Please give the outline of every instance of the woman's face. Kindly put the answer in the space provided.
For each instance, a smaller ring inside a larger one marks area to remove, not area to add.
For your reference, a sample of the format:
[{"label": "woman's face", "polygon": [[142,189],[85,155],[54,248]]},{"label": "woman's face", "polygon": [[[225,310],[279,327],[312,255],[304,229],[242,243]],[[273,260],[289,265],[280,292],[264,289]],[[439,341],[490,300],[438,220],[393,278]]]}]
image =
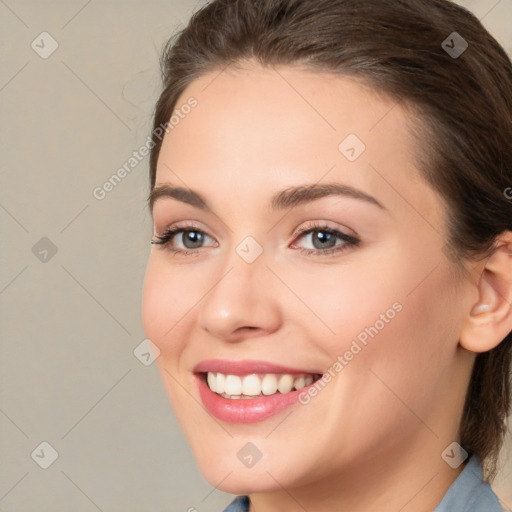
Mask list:
[{"label": "woman's face", "polygon": [[[439,196],[421,178],[414,159],[414,147],[403,107],[378,95],[351,79],[311,73],[291,66],[265,70],[251,63],[244,69],[211,72],[190,84],[177,103],[177,115],[164,139],[158,162],[153,213],[155,235],[163,236],[167,228],[181,229],[163,245],[152,245],[143,291],[143,323],[146,334],[161,351],[157,361],[170,402],[206,478],[221,490],[240,493],[304,486],[344,475],[368,474],[384,460],[424,456],[441,460],[441,451],[455,439],[470,365],[458,342],[461,325],[473,299],[444,252],[447,213]],[[195,107],[179,109],[188,102]],[[309,383],[325,373],[321,381]]]}]

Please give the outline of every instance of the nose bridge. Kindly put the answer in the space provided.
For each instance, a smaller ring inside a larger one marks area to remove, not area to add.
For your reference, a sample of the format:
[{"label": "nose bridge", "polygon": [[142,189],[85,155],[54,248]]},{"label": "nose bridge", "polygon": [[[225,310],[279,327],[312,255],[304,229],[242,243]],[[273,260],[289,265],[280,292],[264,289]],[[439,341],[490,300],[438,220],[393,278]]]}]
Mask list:
[{"label": "nose bridge", "polygon": [[[222,271],[218,278],[221,279],[216,287],[219,293],[224,293],[224,286],[228,293],[235,293],[242,299],[246,298],[250,299],[257,294],[258,282],[261,283],[269,278],[269,272],[266,267],[267,261],[267,255],[264,250],[263,242],[260,243],[256,238],[250,235],[243,236],[240,241],[233,243],[225,257],[222,266]],[[221,283],[226,279],[230,282]]]},{"label": "nose bridge", "polygon": [[273,287],[270,282],[273,276],[266,266],[267,259],[262,245],[253,236],[247,236],[231,249],[221,265],[217,276],[205,298],[200,309],[200,326],[214,336],[228,340],[233,337],[236,331],[243,327],[250,327],[254,329],[268,331],[275,329],[279,319],[278,308],[271,291]]}]

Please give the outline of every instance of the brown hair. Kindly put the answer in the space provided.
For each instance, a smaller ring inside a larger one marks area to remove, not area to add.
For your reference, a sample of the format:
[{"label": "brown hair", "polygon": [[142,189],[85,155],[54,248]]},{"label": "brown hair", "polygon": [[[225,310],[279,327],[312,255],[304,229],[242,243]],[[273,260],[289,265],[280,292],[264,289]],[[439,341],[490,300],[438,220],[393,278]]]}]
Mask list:
[{"label": "brown hair", "polygon": [[[449,209],[449,255],[462,259],[481,257],[492,253],[496,236],[512,227],[512,202],[505,192],[512,183],[512,64],[505,51],[471,12],[447,0],[242,0],[214,0],[193,15],[187,27],[167,41],[161,60],[164,88],[155,108],[153,142],[150,158],[150,188],[154,189],[161,138],[154,133],[157,128],[168,123],[179,97],[192,81],[210,71],[221,70],[231,64],[253,58],[262,65],[302,65],[314,71],[326,71],[360,78],[375,89],[404,104],[412,105],[420,121],[416,124],[420,167],[428,183],[441,194]],[[496,347],[476,357],[460,428],[461,446],[483,462],[487,481],[496,474],[496,462],[506,429],[506,419],[510,409],[510,373],[512,354],[512,333]],[[469,45],[461,55],[448,52],[462,41],[452,32],[457,32]]]}]

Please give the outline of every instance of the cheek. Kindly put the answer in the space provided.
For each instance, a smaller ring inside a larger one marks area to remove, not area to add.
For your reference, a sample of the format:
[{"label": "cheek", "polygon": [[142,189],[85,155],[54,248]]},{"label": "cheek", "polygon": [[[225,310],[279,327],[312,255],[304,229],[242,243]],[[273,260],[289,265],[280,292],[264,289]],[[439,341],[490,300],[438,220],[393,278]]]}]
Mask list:
[{"label": "cheek", "polygon": [[142,321],[145,334],[151,341],[157,345],[163,355],[171,352],[175,353],[180,350],[182,337],[177,335],[186,324],[186,315],[197,300],[197,292],[194,285],[186,285],[187,281],[186,273],[179,269],[175,269],[163,263],[152,254],[149,260],[144,281],[142,301]]},{"label": "cheek", "polygon": [[[440,266],[425,279],[429,271],[427,267],[416,268],[412,264],[393,276],[394,285],[381,288],[380,282],[373,297],[368,290],[357,290],[358,305],[347,304],[348,314],[342,319],[351,326],[350,311],[359,319],[352,326],[348,341],[343,340],[344,348],[355,339],[362,349],[343,371],[343,378],[339,380],[340,393],[347,397],[354,396],[365,406],[360,409],[362,425],[374,423],[379,417],[379,428],[386,436],[392,431],[394,423],[399,424],[402,432],[411,431],[418,427],[418,418],[430,418],[434,409],[439,409],[439,401],[448,395],[447,390],[458,341],[458,322],[456,314],[456,295],[450,286],[451,278],[447,268]],[[391,313],[388,309],[392,304],[400,306]],[[435,430],[437,418],[429,426]],[[365,343],[358,342],[362,333]],[[358,309],[365,310],[363,315]]]},{"label": "cheek", "polygon": [[283,271],[284,280],[292,285],[296,298],[283,290],[283,298],[287,296],[286,303],[290,311],[292,304],[295,316],[292,321],[301,323],[306,334],[305,338],[313,343],[321,345],[325,352],[335,357],[349,349],[351,342],[359,335],[363,340],[365,331],[376,324],[379,332],[395,317],[400,306],[397,302],[401,298],[397,286],[396,277],[391,274],[389,269],[380,269],[362,262],[357,263],[355,259],[345,263],[319,266],[312,272],[298,266],[294,270]]},{"label": "cheek", "polygon": [[191,311],[198,300],[197,284],[183,267],[172,268],[161,256],[152,254],[149,260],[144,281],[142,299],[142,321],[145,334],[160,350],[160,355],[156,360],[167,396],[179,422],[186,432],[187,422],[193,414],[197,413],[194,408],[195,402],[191,401],[189,393],[185,389],[190,390],[194,384],[190,375],[179,371],[179,364],[186,348],[190,326]]},{"label": "cheek", "polygon": [[[358,340],[362,348],[374,347],[365,358],[357,357],[370,363],[373,352],[381,357],[386,353],[386,359],[400,359],[402,353],[404,357],[431,359],[447,357],[447,351],[452,351],[457,341],[458,313],[457,284],[449,265],[439,251],[431,250],[428,254],[423,250],[419,256],[415,246],[403,247],[398,251],[390,244],[389,250],[379,250],[379,258],[369,261],[373,254],[351,256],[338,265],[317,266],[313,275],[305,268],[291,266],[289,270],[282,269],[286,282],[292,283],[295,294],[303,302],[301,314],[295,316],[294,321],[301,322],[308,339],[318,344],[335,360],[338,355],[349,349],[353,340]],[[284,308],[298,301],[292,297],[282,304]],[[290,296],[283,291],[283,297]]]},{"label": "cheek", "polygon": [[[297,272],[287,274],[290,282],[294,282],[294,292],[305,301],[310,311],[302,312],[302,325],[308,339],[317,344],[327,356],[324,363],[337,377],[335,386],[341,394],[360,398],[373,405],[364,410],[384,410],[386,402],[394,401],[400,407],[400,402],[386,386],[392,389],[403,400],[408,400],[426,411],[431,407],[448,375],[457,346],[458,337],[457,298],[454,279],[446,263],[434,254],[424,259],[400,257],[396,253],[382,260],[382,265],[364,265],[328,266],[316,272],[314,281],[310,275]],[[385,382],[379,382],[377,376]]]}]

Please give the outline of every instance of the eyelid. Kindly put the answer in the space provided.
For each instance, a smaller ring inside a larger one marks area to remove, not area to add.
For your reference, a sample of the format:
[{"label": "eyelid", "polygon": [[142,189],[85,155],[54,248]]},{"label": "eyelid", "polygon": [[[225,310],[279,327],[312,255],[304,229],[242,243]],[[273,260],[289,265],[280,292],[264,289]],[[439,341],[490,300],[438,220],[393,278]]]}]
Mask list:
[{"label": "eyelid", "polygon": [[341,225],[331,225],[332,223],[328,221],[320,220],[314,220],[312,221],[308,221],[306,225],[302,225],[298,228],[296,230],[292,236],[295,237],[299,236],[312,230],[327,230],[336,231],[348,237],[355,238],[360,238],[357,232],[347,226]]}]

